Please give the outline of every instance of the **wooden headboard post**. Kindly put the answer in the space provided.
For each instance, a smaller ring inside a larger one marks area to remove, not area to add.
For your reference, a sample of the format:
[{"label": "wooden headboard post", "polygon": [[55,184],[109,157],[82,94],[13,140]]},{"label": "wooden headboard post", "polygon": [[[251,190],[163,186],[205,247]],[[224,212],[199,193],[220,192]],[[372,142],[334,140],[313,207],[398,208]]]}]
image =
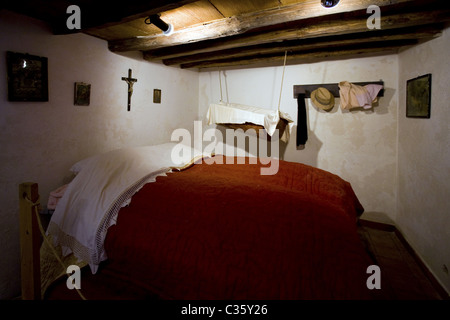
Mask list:
[{"label": "wooden headboard post", "polygon": [[38,183],[28,182],[19,185],[19,201],[20,211],[19,215],[20,225],[21,264],[21,278],[22,300],[40,300],[41,296],[40,261],[40,255],[39,253],[41,241],[40,232],[36,213],[39,200]]}]

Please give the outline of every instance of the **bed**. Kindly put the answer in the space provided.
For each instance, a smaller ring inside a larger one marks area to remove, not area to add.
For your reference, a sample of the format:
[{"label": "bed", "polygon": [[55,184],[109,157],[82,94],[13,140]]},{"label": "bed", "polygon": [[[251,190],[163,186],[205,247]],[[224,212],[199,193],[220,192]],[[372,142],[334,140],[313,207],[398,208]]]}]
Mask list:
[{"label": "bed", "polygon": [[[60,255],[79,265],[84,273],[82,290],[102,277],[115,280],[108,283],[122,284],[133,298],[174,300],[288,300],[371,299],[372,293],[367,287],[367,269],[373,262],[361,242],[357,232],[357,219],[364,211],[349,182],[332,173],[303,164],[279,160],[277,173],[272,175],[261,175],[261,168],[268,165],[265,160],[216,155],[205,159],[194,150],[177,163],[173,161],[176,144],[165,144],[148,148],[127,148],[89,158],[79,162],[72,167],[77,174],[58,203],[47,232]],[[61,266],[54,262],[44,243],[41,249],[41,271],[44,297],[57,298],[55,284],[61,275]],[[106,299],[113,288],[99,286],[97,293],[84,293],[87,299]],[[122,186],[111,195],[105,194],[113,184]],[[122,175],[130,173],[133,177],[129,179]],[[86,199],[85,195],[92,195],[92,199]],[[65,279],[59,286],[65,287]]]}]

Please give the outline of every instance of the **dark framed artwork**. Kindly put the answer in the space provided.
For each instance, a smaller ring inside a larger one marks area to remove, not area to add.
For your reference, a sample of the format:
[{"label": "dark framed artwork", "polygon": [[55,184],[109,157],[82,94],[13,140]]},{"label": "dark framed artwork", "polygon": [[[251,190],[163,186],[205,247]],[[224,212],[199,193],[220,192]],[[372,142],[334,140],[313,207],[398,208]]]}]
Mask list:
[{"label": "dark framed artwork", "polygon": [[91,85],[87,83],[79,82],[75,82],[74,87],[74,105],[83,106],[89,106],[90,102],[90,97]]},{"label": "dark framed artwork", "polygon": [[431,74],[427,74],[407,81],[407,90],[406,113],[406,117],[415,118],[430,118],[431,91]]},{"label": "dark framed artwork", "polygon": [[22,53],[8,52],[7,53],[7,71],[8,93],[8,101],[48,101],[48,59],[45,57],[41,57]]},{"label": "dark framed artwork", "polygon": [[161,90],[159,89],[154,89],[153,94],[153,102],[156,103],[161,103]]}]

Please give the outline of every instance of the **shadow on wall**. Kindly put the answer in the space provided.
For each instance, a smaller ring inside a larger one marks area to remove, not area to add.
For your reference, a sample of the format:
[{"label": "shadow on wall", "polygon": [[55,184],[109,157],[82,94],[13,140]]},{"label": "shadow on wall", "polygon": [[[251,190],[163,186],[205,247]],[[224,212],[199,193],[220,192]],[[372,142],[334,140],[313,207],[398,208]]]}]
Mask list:
[{"label": "shadow on wall", "polygon": [[296,137],[297,129],[297,125],[293,125],[291,129],[291,136],[287,146],[286,145],[285,160],[294,162],[298,162],[306,164],[314,167],[318,167],[318,158],[319,152],[322,147],[323,143],[322,142],[313,131],[310,130],[308,125],[308,139],[305,145],[301,145],[297,146]]}]

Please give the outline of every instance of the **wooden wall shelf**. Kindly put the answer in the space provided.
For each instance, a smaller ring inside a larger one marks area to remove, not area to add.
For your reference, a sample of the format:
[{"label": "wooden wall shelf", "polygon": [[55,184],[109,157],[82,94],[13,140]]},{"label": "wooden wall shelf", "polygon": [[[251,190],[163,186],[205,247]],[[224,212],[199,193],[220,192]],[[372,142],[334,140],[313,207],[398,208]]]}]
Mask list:
[{"label": "wooden wall shelf", "polygon": [[[293,91],[294,95],[294,99],[297,99],[298,95],[301,94],[305,94],[305,98],[310,98],[310,96],[311,92],[320,87],[326,88],[328,90],[335,96],[333,97],[339,98],[339,88],[338,83],[328,83],[326,84],[320,84],[298,85],[294,85]],[[385,86],[383,81],[373,81],[371,82],[352,82],[352,83],[357,85],[364,86],[370,84],[377,84]],[[379,91],[378,96],[378,97],[382,97],[384,94],[384,88]]]}]

